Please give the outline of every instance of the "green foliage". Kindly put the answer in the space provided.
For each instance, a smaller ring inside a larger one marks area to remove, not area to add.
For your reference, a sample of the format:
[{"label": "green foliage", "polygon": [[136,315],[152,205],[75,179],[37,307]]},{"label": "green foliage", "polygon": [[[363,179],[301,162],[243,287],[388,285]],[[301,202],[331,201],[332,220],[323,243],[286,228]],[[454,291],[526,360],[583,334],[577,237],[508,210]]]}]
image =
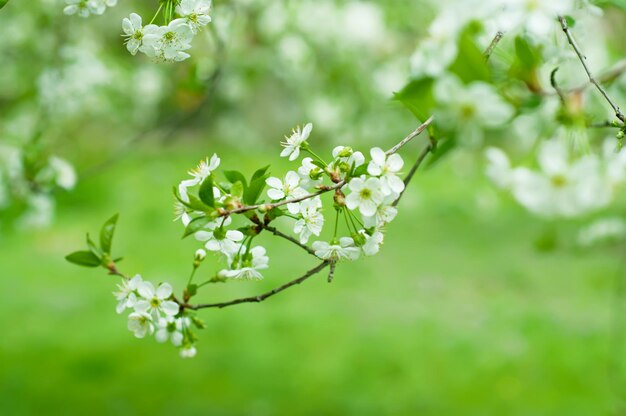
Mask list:
[{"label": "green foliage", "polygon": [[213,190],[213,179],[211,175],[208,175],[202,183],[199,190],[198,194],[201,201],[205,204],[210,207],[215,207],[215,202]]},{"label": "green foliage", "polygon": [[241,182],[245,190],[246,187],[247,189],[247,182],[245,177],[241,172],[232,170],[226,170],[222,172],[224,175],[231,184],[235,184],[237,182]]},{"label": "green foliage", "polygon": [[255,171],[250,180],[250,185],[245,191],[243,195],[243,201],[245,204],[252,205],[256,204],[264,189],[266,185],[266,179],[270,176],[268,171],[270,164],[264,167]]},{"label": "green foliage", "polygon": [[399,92],[394,95],[394,98],[399,101],[420,120],[425,120],[430,116],[435,104],[435,100],[433,95],[434,79],[425,77],[412,81]]},{"label": "green foliage", "polygon": [[0,9],[1,9],[7,4],[9,0],[0,0]]},{"label": "green foliage", "polygon": [[65,259],[69,262],[80,266],[89,267],[97,267],[101,265],[101,259],[92,252],[90,251],[76,251],[66,256]]},{"label": "green foliage", "polygon": [[115,215],[105,222],[101,229],[100,234],[100,247],[104,253],[109,254],[111,253],[111,247],[113,238],[119,215],[115,213]]},{"label": "green foliage", "polygon": [[475,81],[491,82],[491,74],[483,53],[474,40],[477,29],[474,25],[469,25],[460,35],[458,41],[458,54],[456,59],[448,69],[455,74],[466,84]]},{"label": "green foliage", "polygon": [[183,239],[194,233],[203,229],[205,225],[206,225],[214,219],[206,216],[201,216],[203,217],[198,217],[192,220],[187,226],[183,235]]},{"label": "green foliage", "polygon": [[84,251],[77,251],[70,254],[64,258],[69,262],[78,265],[88,267],[95,267],[102,266],[106,267],[111,261],[116,262],[121,260],[121,258],[113,260],[111,257],[112,243],[119,215],[115,214],[102,225],[100,232],[100,247],[98,247],[87,232],[86,237],[86,243],[88,250]]}]

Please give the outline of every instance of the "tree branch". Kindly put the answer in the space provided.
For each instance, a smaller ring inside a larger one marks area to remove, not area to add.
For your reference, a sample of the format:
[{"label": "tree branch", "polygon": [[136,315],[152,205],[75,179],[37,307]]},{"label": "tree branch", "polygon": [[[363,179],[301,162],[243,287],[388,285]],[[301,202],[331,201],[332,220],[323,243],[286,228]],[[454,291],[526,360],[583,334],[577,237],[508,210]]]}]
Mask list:
[{"label": "tree branch", "polygon": [[415,130],[397,144],[386,152],[387,157],[388,156],[397,152],[397,151],[411,140],[421,134],[432,122],[435,117],[431,116],[421,125]]},{"label": "tree branch", "polygon": [[194,305],[183,304],[182,307],[188,309],[196,310],[210,308],[222,308],[243,303],[258,303],[291,287],[299,284],[318,273],[331,263],[327,261],[323,261],[319,265],[308,271],[302,276],[287,283],[262,294],[255,296],[236,299],[231,301],[219,303],[210,303]]},{"label": "tree branch", "polygon": [[[262,294],[255,296],[241,298],[225,302],[200,304],[195,305],[178,302],[181,308],[195,310],[210,308],[222,308],[243,303],[258,303],[287,289],[293,286],[301,283],[313,276],[328,266],[330,266],[330,271],[328,277],[328,282],[332,282],[334,274],[336,263],[332,261],[326,260],[310,270],[300,277]],[[274,207],[284,205],[288,203],[297,202],[316,196],[334,189],[339,189],[346,184],[344,180],[331,187],[328,187],[317,192],[303,197],[268,205],[259,205],[243,207],[236,210],[224,211],[223,215],[228,215],[257,209],[262,206],[269,207]],[[428,144],[422,151],[404,181],[406,187],[412,179],[417,170],[428,154],[434,150],[435,145],[431,138]],[[387,154],[393,154],[408,142],[423,132],[434,121],[432,116],[419,127],[395,146],[388,151]],[[312,249],[290,236],[281,232],[274,227],[268,226],[258,222],[257,223],[260,227],[299,246],[310,254],[317,257]],[[404,190],[392,204],[396,206],[404,194]]]},{"label": "tree branch", "polygon": [[301,243],[295,238],[283,233],[274,227],[260,224],[260,227],[268,231],[277,236],[287,240],[300,247],[307,252],[312,255],[317,257],[313,249],[306,245]]},{"label": "tree branch", "polygon": [[606,91],[598,81],[593,76],[586,62],[586,58],[578,46],[571,33],[564,17],[560,15],[558,18],[561,24],[562,29],[566,36],[570,45],[571,45],[579,59],[590,81],[598,90],[613,109],[617,118],[624,123],[626,123],[626,118],[616,103],[611,99]]},{"label": "tree branch", "polygon": [[418,169],[424,160],[425,160],[426,156],[434,150],[434,146],[432,140],[422,151],[406,177],[404,180],[405,187],[396,200],[392,204],[393,207],[397,206],[400,200],[404,194],[410,182]]}]

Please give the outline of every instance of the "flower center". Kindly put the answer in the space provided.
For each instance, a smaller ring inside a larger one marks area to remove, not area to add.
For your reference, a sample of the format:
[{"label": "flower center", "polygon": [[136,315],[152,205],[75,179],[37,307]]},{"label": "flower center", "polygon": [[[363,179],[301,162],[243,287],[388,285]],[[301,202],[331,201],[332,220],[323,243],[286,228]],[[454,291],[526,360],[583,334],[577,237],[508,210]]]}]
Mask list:
[{"label": "flower center", "polygon": [[161,302],[159,298],[155,297],[153,297],[150,301],[150,306],[153,308],[158,308]]},{"label": "flower center", "polygon": [[370,189],[365,188],[360,191],[360,195],[362,199],[370,199],[372,194]]},{"label": "flower center", "polygon": [[559,188],[564,187],[567,183],[567,179],[565,176],[561,175],[556,175],[551,178],[551,182],[553,186]]}]

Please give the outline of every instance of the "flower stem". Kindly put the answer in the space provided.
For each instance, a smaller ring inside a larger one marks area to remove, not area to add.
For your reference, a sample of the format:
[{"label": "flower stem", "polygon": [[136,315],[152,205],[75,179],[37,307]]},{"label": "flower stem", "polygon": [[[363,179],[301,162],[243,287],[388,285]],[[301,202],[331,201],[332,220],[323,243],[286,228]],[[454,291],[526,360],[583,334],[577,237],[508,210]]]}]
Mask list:
[{"label": "flower stem", "polygon": [[156,18],[159,14],[162,9],[163,5],[163,3],[160,3],[158,8],[155,14],[151,20],[149,24],[153,24],[153,23],[156,19]]}]

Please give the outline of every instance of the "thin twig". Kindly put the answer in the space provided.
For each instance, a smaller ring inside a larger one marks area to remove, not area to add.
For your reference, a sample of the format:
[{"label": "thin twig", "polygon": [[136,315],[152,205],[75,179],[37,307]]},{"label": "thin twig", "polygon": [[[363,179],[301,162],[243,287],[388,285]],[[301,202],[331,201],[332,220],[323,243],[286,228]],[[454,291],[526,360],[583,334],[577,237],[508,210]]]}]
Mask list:
[{"label": "thin twig", "polygon": [[314,250],[308,246],[299,242],[298,240],[288,235],[283,233],[274,227],[263,225],[259,225],[264,229],[270,232],[275,235],[287,240],[300,247],[311,255],[316,256]]},{"label": "thin twig", "polygon": [[[225,302],[193,305],[179,302],[181,308],[195,310],[209,308],[222,308],[243,303],[258,303],[295,285],[299,284],[318,273],[326,267],[330,265],[330,271],[328,277],[329,283],[333,280],[336,263],[325,259],[323,262],[300,277],[260,295],[241,298]],[[406,187],[412,179],[415,173],[428,154],[435,149],[435,145],[432,139],[421,153],[404,181]],[[344,180],[335,185],[304,197],[290,200],[275,204],[265,205],[265,208],[274,207],[293,202],[298,202],[329,191],[333,189],[339,189],[346,184]],[[388,154],[394,153],[401,147],[413,138],[421,133],[433,121],[432,115],[428,120],[412,133],[391,149]],[[263,228],[298,245],[309,253],[315,256],[315,252],[307,246],[302,244],[294,238],[282,233],[273,227],[258,224]],[[243,212],[257,209],[264,205],[256,205],[229,211],[227,215],[238,212]],[[394,202],[392,206],[396,206],[404,194],[404,190]]]},{"label": "thin twig", "polygon": [[408,185],[412,179],[418,169],[424,160],[425,160],[426,156],[434,150],[434,146],[431,141],[422,151],[406,177],[404,180],[405,187],[398,197],[393,203],[392,206],[397,206],[399,202],[407,188]]},{"label": "thin twig", "polygon": [[261,204],[245,206],[235,209],[218,211],[218,214],[223,217],[233,214],[238,214],[263,208],[268,211],[274,208],[293,203],[304,201],[331,191],[339,189],[347,183],[343,180],[332,186],[323,186],[319,191],[305,195],[301,197],[289,199],[271,204]]},{"label": "thin twig", "polygon": [[626,118],[616,103],[611,99],[606,91],[598,81],[593,76],[586,62],[586,58],[578,46],[571,33],[567,24],[566,20],[563,16],[559,16],[559,20],[561,24],[562,29],[567,37],[569,43],[572,47],[577,55],[590,81],[598,90],[613,109],[617,118],[623,122],[621,123],[626,123]]},{"label": "thin twig", "polygon": [[495,49],[495,48],[502,38],[503,38],[504,34],[502,31],[498,31],[487,48],[483,53],[483,54],[485,61],[488,61],[490,57]]},{"label": "thin twig", "polygon": [[421,134],[432,122],[435,117],[431,116],[421,125],[415,130],[397,144],[387,151],[385,155],[390,155],[396,153],[397,151],[411,140]]},{"label": "thin twig", "polygon": [[212,303],[193,305],[182,304],[182,307],[189,309],[196,310],[208,308],[222,308],[243,303],[259,303],[270,297],[304,281],[318,273],[331,263],[328,261],[323,261],[322,263],[306,272],[304,275],[285,284],[260,295],[236,299],[231,301],[218,303]]}]

